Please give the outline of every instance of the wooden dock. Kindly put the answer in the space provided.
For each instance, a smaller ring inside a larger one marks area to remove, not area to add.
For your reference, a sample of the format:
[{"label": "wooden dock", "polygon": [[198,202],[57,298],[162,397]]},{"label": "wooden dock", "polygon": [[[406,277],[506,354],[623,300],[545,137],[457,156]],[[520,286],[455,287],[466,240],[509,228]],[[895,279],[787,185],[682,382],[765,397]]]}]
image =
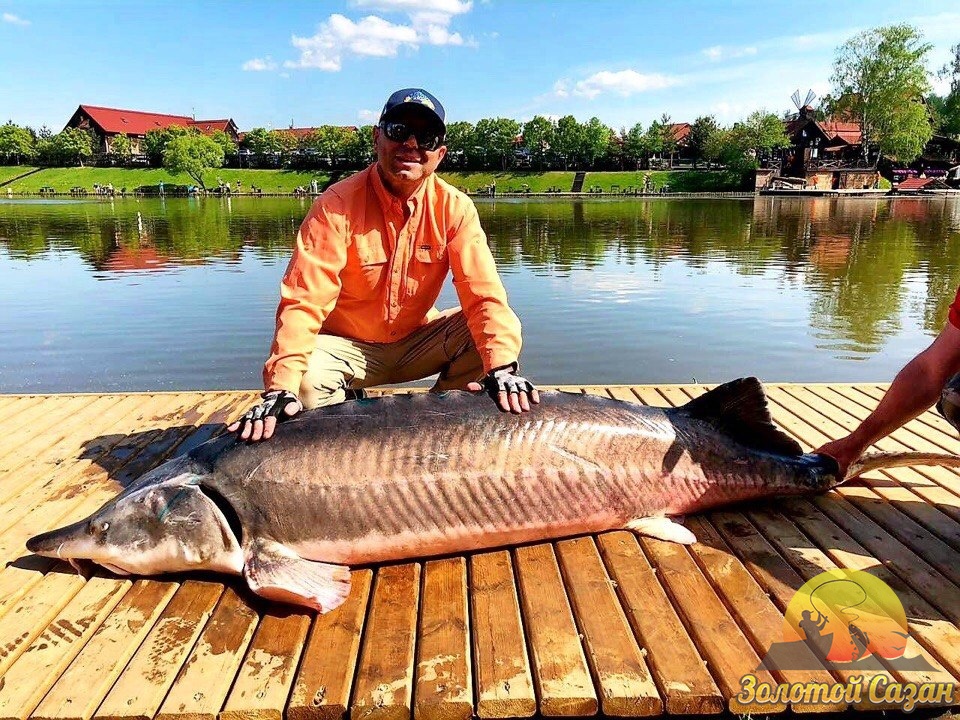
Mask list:
[{"label": "wooden dock", "polygon": [[[737,699],[743,675],[755,672],[771,643],[783,640],[784,609],[804,581],[834,567],[868,570],[892,587],[908,615],[911,649],[926,658],[927,669],[829,670],[821,666],[756,672],[762,682],[835,684],[882,675],[891,683],[958,683],[960,667],[960,474],[941,468],[907,468],[875,473],[822,497],[757,504],[687,519],[701,543],[686,547],[619,532],[450,558],[354,570],[352,593],[344,607],[323,616],[257,600],[238,582],[208,575],[129,580],[98,571],[86,580],[62,562],[30,556],[23,547],[27,537],[92,513],[129,479],[211,437],[257,398],[254,392],[185,392],[111,395],[0,396],[0,684],[0,718],[55,720],[120,719],[325,720],[459,720],[485,718],[741,713],[820,712],[876,708],[865,702],[831,701],[744,703]],[[883,385],[768,385],[774,421],[809,449],[854,427],[882,397]],[[879,444],[880,449],[960,452],[956,432],[930,411]],[[565,387],[653,405],[681,404],[703,391],[703,386]]]}]

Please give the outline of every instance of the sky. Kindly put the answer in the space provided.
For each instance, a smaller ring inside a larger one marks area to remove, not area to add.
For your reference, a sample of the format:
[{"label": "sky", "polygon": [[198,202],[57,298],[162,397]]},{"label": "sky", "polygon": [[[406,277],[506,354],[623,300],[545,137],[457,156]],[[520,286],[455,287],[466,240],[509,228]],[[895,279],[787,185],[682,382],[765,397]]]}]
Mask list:
[{"label": "sky", "polygon": [[649,122],[667,112],[676,123],[711,114],[726,126],[761,108],[779,114],[792,108],[792,92],[826,94],[836,47],[860,31],[881,25],[906,22],[918,27],[932,47],[929,69],[941,68],[960,39],[959,0],[862,0],[788,2],[777,0],[327,0],[300,2],[93,0],[0,0],[0,121],[61,130],[79,104],[187,115],[202,119],[234,118],[240,129],[371,124],[389,94],[400,87],[424,87],[436,95],[446,107],[448,122],[500,116],[525,121],[538,114],[555,117],[571,114],[583,122],[594,116],[616,129]]}]

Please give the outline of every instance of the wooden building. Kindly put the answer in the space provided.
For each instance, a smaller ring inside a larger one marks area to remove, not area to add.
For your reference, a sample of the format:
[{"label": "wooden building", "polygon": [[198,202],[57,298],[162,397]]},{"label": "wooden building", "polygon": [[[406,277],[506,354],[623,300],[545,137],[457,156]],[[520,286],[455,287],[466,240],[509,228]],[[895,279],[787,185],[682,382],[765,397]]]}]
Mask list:
[{"label": "wooden building", "polygon": [[197,120],[190,116],[181,116],[102,107],[81,104],[64,127],[93,131],[97,139],[95,153],[111,153],[113,140],[120,134],[125,134],[130,140],[132,151],[136,156],[145,152],[143,141],[150,130],[159,130],[174,126],[197,129],[205,135],[209,135],[219,130],[225,132],[235,143],[239,143],[239,132],[236,123],[231,119]]}]

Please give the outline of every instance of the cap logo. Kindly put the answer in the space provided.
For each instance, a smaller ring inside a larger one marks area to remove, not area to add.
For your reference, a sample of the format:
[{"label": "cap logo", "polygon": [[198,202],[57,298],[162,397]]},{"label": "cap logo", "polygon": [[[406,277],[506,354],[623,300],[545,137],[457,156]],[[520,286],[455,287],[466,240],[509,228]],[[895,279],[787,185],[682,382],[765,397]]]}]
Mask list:
[{"label": "cap logo", "polygon": [[436,109],[432,101],[421,91],[417,90],[404,98],[402,102],[415,102],[423,105],[434,111],[437,110]]}]

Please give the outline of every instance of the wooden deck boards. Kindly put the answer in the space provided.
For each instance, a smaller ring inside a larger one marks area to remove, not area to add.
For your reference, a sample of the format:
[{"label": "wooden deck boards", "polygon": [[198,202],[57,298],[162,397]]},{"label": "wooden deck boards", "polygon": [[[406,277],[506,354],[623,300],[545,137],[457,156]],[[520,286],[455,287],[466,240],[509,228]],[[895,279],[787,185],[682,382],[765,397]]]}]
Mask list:
[{"label": "wooden deck boards", "polygon": [[[102,718],[237,720],[459,720],[487,718],[743,713],[818,712],[877,707],[851,698],[740,704],[741,675],[755,671],[771,643],[782,640],[783,617],[791,598],[806,580],[833,568],[867,569],[894,589],[908,616],[911,649],[928,661],[924,667],[880,666],[856,671],[825,667],[812,654],[808,665],[756,673],[772,683],[819,683],[827,689],[859,675],[906,682],[958,684],[960,670],[960,474],[944,468],[904,468],[872,473],[825,496],[722,510],[688,520],[700,543],[688,548],[621,532],[456,557],[355,570],[351,596],[342,608],[322,617],[253,598],[240,581],[204,576],[130,580],[99,572],[86,580],[61,563],[28,555],[23,546],[28,536],[88,515],[129,479],[211,437],[257,397],[253,392],[108,394],[0,395],[0,539],[0,718],[67,720]],[[767,386],[774,421],[808,450],[855,427],[883,395],[884,385],[783,384]],[[956,432],[930,411],[877,444],[879,449],[960,452]],[[679,405],[706,390],[704,386],[564,387],[654,405]]]}]

